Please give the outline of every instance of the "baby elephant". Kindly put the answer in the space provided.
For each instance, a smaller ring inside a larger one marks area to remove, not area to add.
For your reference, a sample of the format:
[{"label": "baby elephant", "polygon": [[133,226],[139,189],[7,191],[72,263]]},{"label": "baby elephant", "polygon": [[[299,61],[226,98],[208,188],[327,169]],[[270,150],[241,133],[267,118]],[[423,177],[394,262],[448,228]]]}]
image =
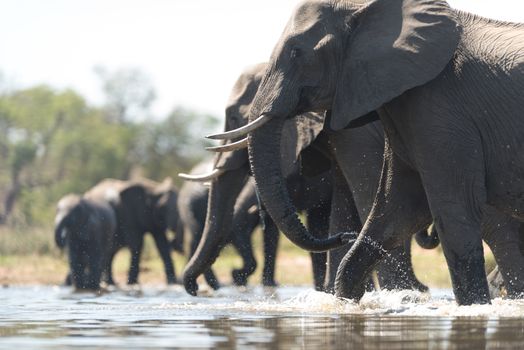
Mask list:
[{"label": "baby elephant", "polygon": [[71,283],[78,289],[98,290],[102,274],[111,250],[111,246],[116,227],[115,213],[110,205],[104,202],[87,199],[77,194],[68,194],[58,202],[55,220],[55,242],[59,248],[68,247],[68,255]]}]

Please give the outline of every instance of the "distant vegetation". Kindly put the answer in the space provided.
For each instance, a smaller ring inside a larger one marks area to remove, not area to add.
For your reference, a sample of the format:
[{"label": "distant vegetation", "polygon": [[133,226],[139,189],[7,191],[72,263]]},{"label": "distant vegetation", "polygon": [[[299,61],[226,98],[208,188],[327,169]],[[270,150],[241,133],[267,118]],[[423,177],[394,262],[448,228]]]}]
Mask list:
[{"label": "distant vegetation", "polygon": [[72,90],[57,90],[45,85],[19,90],[8,91],[0,89],[0,184],[0,225],[21,228],[31,226],[51,226],[57,200],[63,195],[69,192],[81,193],[102,179],[108,177],[127,179],[138,176],[159,180],[170,175],[177,183],[176,174],[180,171],[185,171],[205,156],[203,134],[216,127],[218,120],[212,116],[204,115],[182,108],[174,108],[172,112],[162,118],[151,118],[150,107],[155,97],[155,91],[147,76],[139,70],[132,69],[109,72],[102,68],[96,68],[107,103],[102,106],[91,106],[80,94]]}]

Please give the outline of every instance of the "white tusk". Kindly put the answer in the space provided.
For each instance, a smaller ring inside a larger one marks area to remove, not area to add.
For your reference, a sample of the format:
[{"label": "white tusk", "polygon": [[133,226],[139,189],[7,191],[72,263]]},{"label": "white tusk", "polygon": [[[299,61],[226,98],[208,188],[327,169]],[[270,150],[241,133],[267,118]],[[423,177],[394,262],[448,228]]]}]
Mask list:
[{"label": "white tusk", "polygon": [[240,128],[225,132],[206,136],[206,138],[213,139],[232,139],[247,135],[248,133],[253,131],[260,127],[269,121],[272,117],[268,115],[264,114],[259,117],[255,120]]},{"label": "white tusk", "polygon": [[178,174],[179,177],[185,180],[191,181],[202,182],[210,181],[218,177],[223,174],[226,170],[219,169],[215,169],[209,173],[196,175],[181,173]]},{"label": "white tusk", "polygon": [[216,146],[210,147],[206,147],[206,150],[216,152],[228,152],[236,150],[243,149],[248,147],[248,143],[247,138],[245,138],[238,141],[223,145]]}]

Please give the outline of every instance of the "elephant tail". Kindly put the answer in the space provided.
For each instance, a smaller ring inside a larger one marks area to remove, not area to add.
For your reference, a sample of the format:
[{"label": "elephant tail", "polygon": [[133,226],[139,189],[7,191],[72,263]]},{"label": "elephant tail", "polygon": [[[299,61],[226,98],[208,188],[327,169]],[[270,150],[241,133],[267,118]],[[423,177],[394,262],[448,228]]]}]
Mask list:
[{"label": "elephant tail", "polygon": [[176,226],[174,239],[171,241],[171,245],[174,250],[182,254],[184,254],[185,237],[185,229],[181,219],[180,221],[180,218],[177,222]]},{"label": "elephant tail", "polygon": [[432,249],[436,248],[439,244],[440,242],[437,231],[435,225],[431,225],[429,228],[421,230],[415,234],[415,239],[419,246],[420,246],[425,249]]}]

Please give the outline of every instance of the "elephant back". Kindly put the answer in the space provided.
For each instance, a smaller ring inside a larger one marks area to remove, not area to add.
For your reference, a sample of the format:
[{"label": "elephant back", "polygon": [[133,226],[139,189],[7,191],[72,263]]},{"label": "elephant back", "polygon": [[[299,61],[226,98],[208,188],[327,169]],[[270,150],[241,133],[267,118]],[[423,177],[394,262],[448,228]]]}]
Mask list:
[{"label": "elephant back", "polygon": [[114,179],[105,179],[100,182],[93,187],[84,194],[85,198],[96,201],[103,201],[115,206],[118,205],[120,198],[120,192],[128,185],[126,181]]}]

